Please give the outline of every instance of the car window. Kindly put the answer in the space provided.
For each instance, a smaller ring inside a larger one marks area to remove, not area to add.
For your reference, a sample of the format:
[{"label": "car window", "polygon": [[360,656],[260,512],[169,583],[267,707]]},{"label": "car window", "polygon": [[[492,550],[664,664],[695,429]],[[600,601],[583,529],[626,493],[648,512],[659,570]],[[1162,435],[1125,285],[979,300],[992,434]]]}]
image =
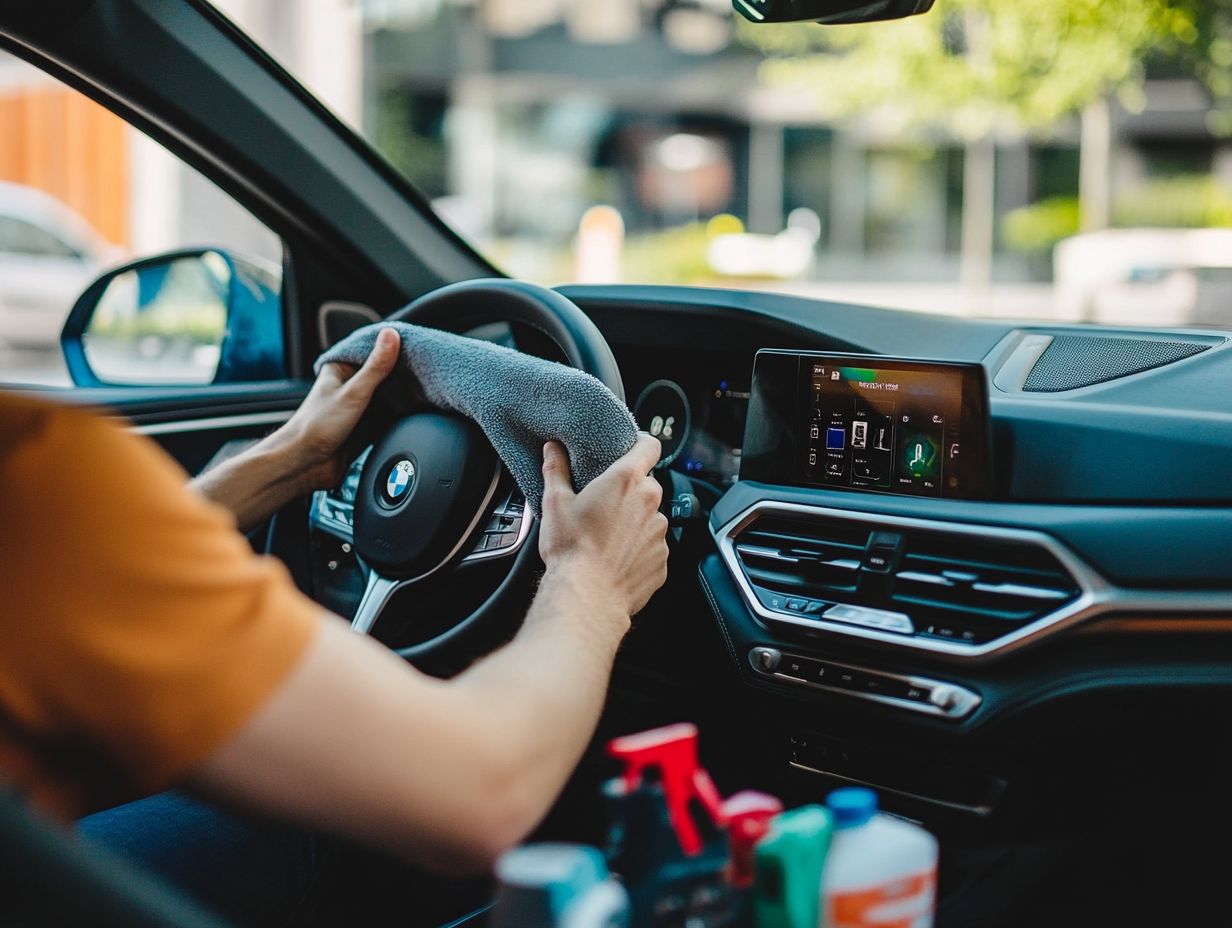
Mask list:
[{"label": "car window", "polygon": [[16,217],[0,215],[0,254],[76,259],[80,259],[81,255],[77,250],[48,230],[32,222]]},{"label": "car window", "polygon": [[[898,22],[839,27],[754,25],[733,12],[733,0],[318,0],[218,0],[222,7],[401,171],[454,227],[508,273],[550,284],[577,281],[727,286],[959,315],[1169,325],[1205,320],[1202,306],[1222,299],[1207,278],[1232,262],[1232,248],[1195,253],[1192,231],[1232,231],[1232,20],[1211,3],[937,0],[930,13]],[[1193,283],[1166,291],[1125,266],[1126,251],[1188,255],[1181,272]]]},{"label": "car window", "polygon": [[[0,52],[0,384],[68,387],[92,378],[91,385],[211,384],[227,365],[221,365],[228,330],[229,294],[244,289],[246,310],[271,317],[270,332],[281,332],[281,240],[213,183],[110,111],[24,62]],[[119,277],[109,288],[82,336],[85,362],[96,369],[72,376],[59,343],[69,311],[93,280],[121,264],[175,252],[176,259]],[[237,380],[281,376],[281,336],[275,361]]]}]

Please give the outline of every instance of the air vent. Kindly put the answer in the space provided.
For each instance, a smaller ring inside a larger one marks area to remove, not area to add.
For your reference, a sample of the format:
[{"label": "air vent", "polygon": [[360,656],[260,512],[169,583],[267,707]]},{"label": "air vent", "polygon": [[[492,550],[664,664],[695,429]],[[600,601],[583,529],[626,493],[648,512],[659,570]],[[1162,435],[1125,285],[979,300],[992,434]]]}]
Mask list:
[{"label": "air vent", "polygon": [[1077,583],[1047,549],[1030,543],[1002,542],[945,533],[909,532],[902,557],[889,596],[893,607],[912,615],[917,635],[970,642],[984,642],[1057,610],[1081,595]]},{"label": "air vent", "polygon": [[838,523],[817,522],[769,517],[759,520],[740,536],[735,549],[750,580],[758,586],[781,593],[806,597],[829,596],[855,592],[868,534],[862,527]]},{"label": "air vent", "polygon": [[986,645],[1058,613],[1081,597],[1082,588],[1048,544],[1029,533],[958,525],[948,530],[914,520],[840,514],[811,517],[768,511],[745,520],[723,542],[726,556],[750,595],[762,608],[763,617],[798,626],[871,630],[881,636],[942,641],[965,648]]},{"label": "air vent", "polygon": [[1102,336],[1057,335],[1053,338],[1028,374],[1022,388],[1023,392],[1060,392],[1109,381],[1176,362],[1207,350],[1211,343],[1191,340],[1167,340]]}]

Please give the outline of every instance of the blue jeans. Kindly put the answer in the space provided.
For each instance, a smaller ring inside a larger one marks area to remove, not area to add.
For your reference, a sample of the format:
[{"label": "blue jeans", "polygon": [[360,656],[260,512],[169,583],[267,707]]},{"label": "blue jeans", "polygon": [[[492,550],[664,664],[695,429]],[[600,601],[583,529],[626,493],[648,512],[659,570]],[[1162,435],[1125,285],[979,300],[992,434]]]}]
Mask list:
[{"label": "blue jeans", "polygon": [[272,926],[310,924],[323,877],[337,852],[333,843],[309,832],[225,812],[171,791],[89,816],[77,824],[83,838],[121,858],[131,860],[221,916],[241,926]]}]

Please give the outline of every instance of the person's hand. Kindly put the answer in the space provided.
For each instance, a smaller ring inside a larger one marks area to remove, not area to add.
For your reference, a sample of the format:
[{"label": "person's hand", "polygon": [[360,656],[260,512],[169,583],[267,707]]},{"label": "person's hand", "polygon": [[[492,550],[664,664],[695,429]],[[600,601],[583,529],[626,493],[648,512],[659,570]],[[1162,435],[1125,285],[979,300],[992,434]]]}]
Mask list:
[{"label": "person's hand", "polygon": [[347,458],[347,443],[361,417],[368,407],[377,388],[393,369],[398,358],[400,338],[396,330],[387,328],[380,332],[372,351],[362,367],[338,363],[324,365],[305,400],[289,421],[270,438],[289,454],[293,454],[306,470],[304,478],[310,489],[325,489],[337,486],[350,462]]},{"label": "person's hand", "polygon": [[590,589],[604,601],[616,604],[626,617],[638,613],[666,579],[668,550],[666,542],[667,519],[658,511],[662,496],[660,484],[648,474],[660,458],[660,441],[643,433],[631,450],[579,493],[574,493],[567,453],[559,443],[549,442],[544,449],[545,492],[539,542],[540,552],[549,571],[571,572],[573,581]]}]

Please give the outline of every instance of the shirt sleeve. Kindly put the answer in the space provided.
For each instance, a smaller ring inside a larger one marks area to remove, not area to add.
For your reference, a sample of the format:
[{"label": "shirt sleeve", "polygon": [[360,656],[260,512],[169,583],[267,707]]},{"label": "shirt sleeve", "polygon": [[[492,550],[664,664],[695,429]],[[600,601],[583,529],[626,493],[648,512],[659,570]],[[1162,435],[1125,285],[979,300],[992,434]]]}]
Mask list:
[{"label": "shirt sleeve", "polygon": [[4,645],[0,650],[0,709],[12,724],[42,744],[84,746],[104,759],[138,791],[157,791],[183,776],[235,733],[290,675],[321,622],[325,612],[297,590],[284,567],[274,559],[255,556],[226,511],[203,500],[185,486],[186,475],[157,446],[100,417],[73,409],[44,407],[0,440],[4,552],[0,560],[0,612]]}]

